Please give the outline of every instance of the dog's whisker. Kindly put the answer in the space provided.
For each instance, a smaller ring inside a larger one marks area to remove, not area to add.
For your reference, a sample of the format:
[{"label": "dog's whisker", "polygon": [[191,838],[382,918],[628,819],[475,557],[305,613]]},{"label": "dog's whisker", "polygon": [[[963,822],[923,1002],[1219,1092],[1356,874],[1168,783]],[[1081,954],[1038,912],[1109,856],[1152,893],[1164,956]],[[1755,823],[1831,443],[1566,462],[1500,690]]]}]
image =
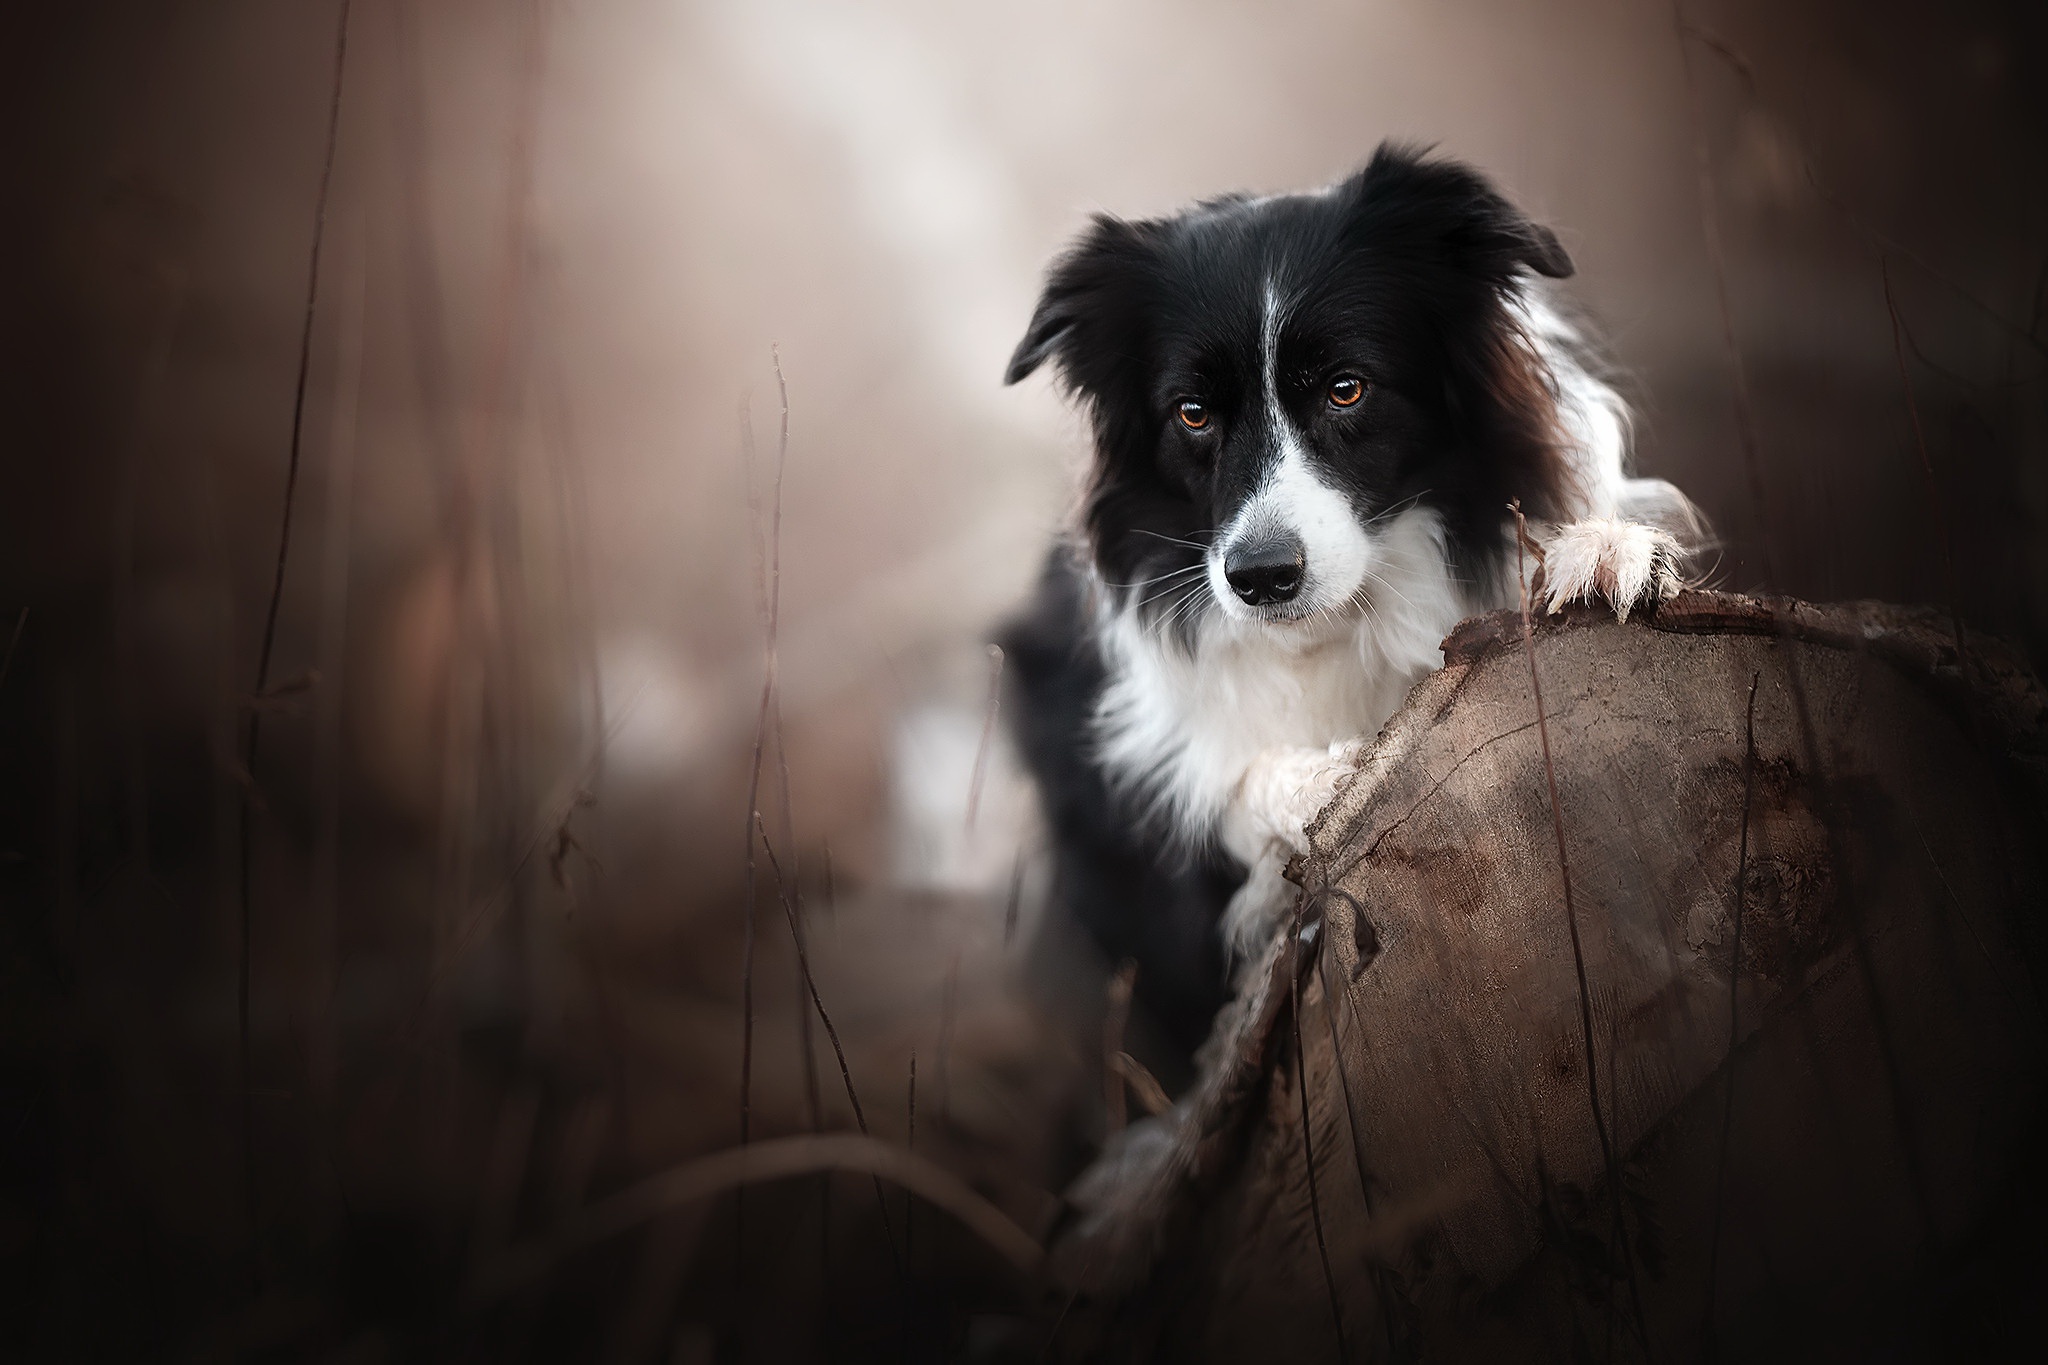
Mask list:
[{"label": "dog's whisker", "polygon": [[1168,615],[1167,620],[1169,624],[1185,619],[1191,619],[1200,612],[1207,596],[1203,585],[1197,585],[1189,589]]},{"label": "dog's whisker", "polygon": [[1163,588],[1156,592],[1148,595],[1139,601],[1138,606],[1142,607],[1151,603],[1171,596],[1176,593],[1184,593],[1200,585],[1183,582]]},{"label": "dog's whisker", "polygon": [[1146,584],[1127,585],[1132,589],[1158,583],[1165,583],[1158,590],[1145,596],[1139,605],[1158,599],[1188,586],[1190,574],[1163,575],[1161,579],[1148,580]]},{"label": "dog's whisker", "polygon": [[1413,507],[1424,498],[1430,495],[1433,490],[1425,489],[1384,509],[1366,520],[1365,525],[1370,528]]},{"label": "dog's whisker", "polygon": [[1392,593],[1411,609],[1415,609],[1415,602],[1391,582],[1372,570],[1368,570],[1367,575],[1369,582],[1377,584]]},{"label": "dog's whisker", "polygon": [[1368,574],[1387,582],[1404,582],[1411,586],[1427,590],[1442,582],[1469,585],[1474,581],[1468,577],[1451,571],[1447,565],[1433,571],[1425,568],[1416,568],[1396,563],[1384,563],[1368,570]]},{"label": "dog's whisker", "polygon": [[[1198,541],[1170,536],[1143,528],[1130,528],[1137,534],[1148,536],[1168,543],[1196,549],[1208,549],[1208,541]],[[1215,528],[1193,533],[1213,539],[1216,533]]]},{"label": "dog's whisker", "polygon": [[1141,608],[1154,601],[1171,599],[1169,604],[1158,613],[1157,623],[1160,628],[1169,628],[1179,619],[1190,611],[1190,605],[1204,596],[1204,584],[1197,582],[1178,585],[1153,595],[1137,605]]},{"label": "dog's whisker", "polygon": [[1160,574],[1145,578],[1126,582],[1107,582],[1106,586],[1124,589],[1141,587],[1193,573],[1205,572],[1207,567],[1206,562],[1198,563],[1169,570]]}]

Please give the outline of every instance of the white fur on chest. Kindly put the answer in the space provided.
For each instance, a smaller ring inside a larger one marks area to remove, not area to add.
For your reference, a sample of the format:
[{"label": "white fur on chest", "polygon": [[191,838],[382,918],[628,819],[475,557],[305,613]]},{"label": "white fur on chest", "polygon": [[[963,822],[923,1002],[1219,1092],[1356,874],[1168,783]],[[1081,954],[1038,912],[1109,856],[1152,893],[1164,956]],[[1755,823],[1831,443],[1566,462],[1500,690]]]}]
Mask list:
[{"label": "white fur on chest", "polygon": [[1277,748],[1315,746],[1373,733],[1392,715],[1418,680],[1442,664],[1440,641],[1472,607],[1447,565],[1438,518],[1427,510],[1413,509],[1391,520],[1374,539],[1374,563],[1350,610],[1279,628],[1205,614],[1191,649],[1119,608],[1099,623],[1110,679],[1097,708],[1094,735],[1099,759],[1113,784],[1185,847],[1208,839],[1248,767],[1260,753]]}]

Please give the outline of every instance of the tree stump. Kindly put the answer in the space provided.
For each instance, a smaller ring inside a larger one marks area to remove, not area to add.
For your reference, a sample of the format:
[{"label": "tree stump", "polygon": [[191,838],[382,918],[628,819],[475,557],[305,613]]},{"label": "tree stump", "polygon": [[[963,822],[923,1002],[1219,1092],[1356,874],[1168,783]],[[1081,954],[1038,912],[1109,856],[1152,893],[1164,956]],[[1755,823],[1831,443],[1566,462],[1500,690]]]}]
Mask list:
[{"label": "tree stump", "polygon": [[1206,1361],[1862,1358],[1921,1335],[1968,1356],[1968,1333],[2011,1329],[2039,1294],[2045,1027],[2038,981],[2044,900],[2043,775],[2048,772],[2048,698],[2013,652],[1927,613],[1686,593],[1640,623],[1582,610],[1539,624],[1531,645],[1511,612],[1467,622],[1446,644],[1446,661],[1381,733],[1361,780],[1322,814],[1301,873],[1303,921],[1269,959],[1265,1006],[1218,1023],[1233,1039],[1208,1055],[1213,1106],[1167,1190],[1136,1274],[1108,1275],[1090,1246],[1054,1248],[1075,1299],[1060,1351],[1074,1358]]}]

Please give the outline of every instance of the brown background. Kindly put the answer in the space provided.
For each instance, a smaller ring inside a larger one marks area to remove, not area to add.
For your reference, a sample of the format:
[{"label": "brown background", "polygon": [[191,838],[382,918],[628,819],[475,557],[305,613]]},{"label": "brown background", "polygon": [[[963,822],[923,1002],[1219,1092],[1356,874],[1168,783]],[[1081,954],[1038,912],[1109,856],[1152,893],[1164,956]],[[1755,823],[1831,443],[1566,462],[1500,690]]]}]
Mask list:
[{"label": "brown background", "polygon": [[[754,504],[772,502],[778,346],[790,403],[779,632],[788,804],[771,738],[764,815],[820,929],[820,979],[889,1132],[907,1128],[907,1054],[950,1050],[965,1115],[954,1159],[1028,1221],[1089,1141],[1092,1085],[1050,995],[1022,993],[1000,923],[1016,876],[1030,939],[1039,875],[1027,801],[998,745],[972,831],[963,824],[988,679],[980,641],[1023,592],[1073,493],[1082,433],[1045,384],[998,385],[1045,261],[1094,209],[1149,214],[1219,190],[1303,188],[1345,174],[1384,136],[1422,140],[1485,168],[1562,234],[1640,416],[1640,467],[1687,487],[1721,529],[1720,585],[1945,604],[2039,653],[2046,637],[2048,128],[2041,11],[2024,5],[1702,4],[1688,49],[1660,3],[868,4],[359,0],[353,8],[311,343],[299,481],[257,771],[242,766],[279,529],[335,43],[333,7],[258,3],[13,6],[5,36],[0,635],[18,634],[0,690],[0,1228],[6,1334],[51,1359],[155,1352],[227,1331],[309,1351],[413,1342],[484,1220],[538,1227],[542,1163],[610,1182],[736,1138],[745,794],[762,670],[761,549],[740,432],[751,405]],[[759,1132],[807,1124],[782,939],[763,947]],[[398,1225],[384,1289],[349,1288],[370,1206]],[[249,1075],[241,1071],[241,810],[251,810]],[[1705,153],[1736,344],[1725,342],[1699,186]],[[1740,357],[1756,444],[1752,484],[1730,363]],[[299,1304],[295,1327],[248,1328],[253,1302]],[[479,1172],[510,1150],[509,1195]]]}]

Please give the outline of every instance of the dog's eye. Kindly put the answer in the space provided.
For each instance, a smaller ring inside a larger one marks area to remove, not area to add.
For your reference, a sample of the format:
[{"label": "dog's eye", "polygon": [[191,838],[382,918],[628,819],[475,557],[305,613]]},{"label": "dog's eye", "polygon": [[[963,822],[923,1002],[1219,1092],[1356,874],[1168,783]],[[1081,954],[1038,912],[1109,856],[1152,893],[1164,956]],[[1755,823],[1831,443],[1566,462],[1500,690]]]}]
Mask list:
[{"label": "dog's eye", "polygon": [[1178,418],[1188,430],[1199,431],[1206,429],[1210,423],[1210,417],[1205,405],[1197,400],[1182,400],[1178,406]]},{"label": "dog's eye", "polygon": [[1359,403],[1368,388],[1366,382],[1358,376],[1340,376],[1332,382],[1329,391],[1329,401],[1335,406],[1342,408],[1352,407]]}]

